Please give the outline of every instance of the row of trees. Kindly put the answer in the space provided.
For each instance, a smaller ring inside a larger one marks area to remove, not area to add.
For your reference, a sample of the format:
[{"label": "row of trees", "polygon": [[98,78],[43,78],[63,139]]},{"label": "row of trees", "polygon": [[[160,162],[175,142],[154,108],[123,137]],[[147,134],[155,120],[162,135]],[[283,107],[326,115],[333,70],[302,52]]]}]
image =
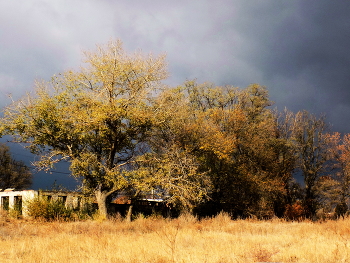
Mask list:
[{"label": "row of trees", "polygon": [[[317,117],[305,111],[294,113],[287,111],[279,112],[273,109],[266,88],[256,84],[243,89],[230,86],[220,87],[188,81],[184,85],[174,88],[164,87],[161,82],[168,75],[164,56],[145,55],[138,53],[129,55],[123,50],[121,41],[113,41],[104,46],[99,46],[95,52],[84,52],[86,65],[77,71],[69,71],[55,76],[48,82],[36,82],[36,93],[18,101],[6,108],[0,123],[0,135],[11,134],[19,142],[26,142],[32,152],[42,156],[36,165],[44,169],[50,168],[58,161],[69,160],[72,175],[82,179],[84,190],[95,194],[101,215],[107,216],[106,203],[109,197],[118,192],[129,192],[136,198],[143,193],[152,191],[161,195],[169,202],[188,209],[194,209],[199,213],[209,214],[224,210],[235,216],[255,215],[261,217],[275,214],[282,216],[287,206],[302,200],[307,216],[313,216],[320,205],[326,205],[329,209],[336,203],[347,201],[349,191],[350,136],[329,132],[324,117]],[[294,177],[298,174],[303,177],[304,187],[295,182]]]}]

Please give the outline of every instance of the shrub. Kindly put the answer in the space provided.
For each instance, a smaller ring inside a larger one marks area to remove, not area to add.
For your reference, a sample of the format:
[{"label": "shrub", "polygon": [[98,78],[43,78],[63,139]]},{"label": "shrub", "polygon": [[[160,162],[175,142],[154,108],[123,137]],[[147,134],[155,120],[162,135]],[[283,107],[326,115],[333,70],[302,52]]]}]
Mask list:
[{"label": "shrub", "polygon": [[305,218],[305,210],[301,202],[299,201],[297,201],[292,205],[287,204],[286,209],[284,215],[287,220],[293,220],[300,221]]},{"label": "shrub", "polygon": [[335,208],[335,215],[338,220],[341,217],[343,217],[343,220],[348,210],[348,207],[345,201],[338,203]]},{"label": "shrub", "polygon": [[73,209],[65,207],[64,203],[60,201],[47,200],[47,199],[39,197],[38,197],[30,201],[29,200],[27,207],[29,216],[30,216],[36,219],[42,219],[46,221],[61,220],[67,221],[73,219]]},{"label": "shrub", "polygon": [[85,203],[84,206],[75,210],[74,211],[74,216],[79,220],[85,220],[93,218],[95,218],[98,211],[97,207],[93,204],[89,203]]}]

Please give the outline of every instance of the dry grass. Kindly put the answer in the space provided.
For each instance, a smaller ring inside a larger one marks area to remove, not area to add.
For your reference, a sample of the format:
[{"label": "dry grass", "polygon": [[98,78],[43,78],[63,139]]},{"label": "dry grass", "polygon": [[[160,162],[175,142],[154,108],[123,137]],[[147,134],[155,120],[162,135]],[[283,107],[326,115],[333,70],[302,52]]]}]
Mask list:
[{"label": "dry grass", "polygon": [[119,219],[100,222],[96,221],[74,222],[40,222],[4,219],[0,220],[0,262],[24,262],[28,263],[51,262],[105,262],[147,262],[154,263],[177,262],[217,262],[323,262],[350,262],[350,219],[320,223],[304,222],[286,222],[282,220],[262,221],[253,221],[245,220],[231,221],[227,215],[220,215],[215,218],[198,221],[191,216],[186,215],[174,220],[166,220],[158,218],[139,218],[129,223]]}]

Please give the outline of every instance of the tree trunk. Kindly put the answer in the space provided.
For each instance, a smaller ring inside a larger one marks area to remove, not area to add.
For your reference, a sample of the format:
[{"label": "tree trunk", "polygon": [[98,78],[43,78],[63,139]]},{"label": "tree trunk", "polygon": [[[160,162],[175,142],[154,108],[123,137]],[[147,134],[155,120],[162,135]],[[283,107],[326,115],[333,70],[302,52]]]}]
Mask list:
[{"label": "tree trunk", "polygon": [[313,183],[311,186],[309,185],[306,186],[305,198],[304,207],[305,205],[307,215],[306,216],[311,219],[316,215],[316,211],[317,203],[316,198],[313,187]]},{"label": "tree trunk", "polygon": [[127,222],[131,222],[132,212],[133,206],[132,203],[129,207],[126,217]]},{"label": "tree trunk", "polygon": [[109,194],[105,192],[100,190],[96,190],[95,193],[96,200],[98,205],[98,211],[101,218],[102,219],[106,219],[107,217],[107,209],[106,200]]}]

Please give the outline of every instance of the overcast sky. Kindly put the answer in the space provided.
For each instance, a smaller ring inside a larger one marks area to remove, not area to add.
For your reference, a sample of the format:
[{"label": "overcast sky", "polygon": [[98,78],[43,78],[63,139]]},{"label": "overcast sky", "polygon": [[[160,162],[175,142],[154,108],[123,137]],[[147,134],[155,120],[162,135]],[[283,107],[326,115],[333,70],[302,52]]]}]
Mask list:
[{"label": "overcast sky", "polygon": [[137,49],[156,54],[167,53],[170,76],[166,83],[173,86],[182,84],[186,80],[195,78],[200,82],[212,82],[218,85],[230,85],[245,87],[252,83],[258,83],[267,87],[271,98],[279,109],[286,107],[295,112],[304,109],[316,114],[325,113],[329,122],[333,124],[333,131],[350,132],[350,1],[340,0],[198,0],[108,0],[44,0],[8,1],[2,0],[0,6],[0,108],[10,103],[9,94],[16,99],[33,89],[33,81],[40,78],[48,80],[53,74],[81,66],[81,51],[94,49],[95,44],[102,44],[118,38],[123,41],[125,49],[132,52]]}]

